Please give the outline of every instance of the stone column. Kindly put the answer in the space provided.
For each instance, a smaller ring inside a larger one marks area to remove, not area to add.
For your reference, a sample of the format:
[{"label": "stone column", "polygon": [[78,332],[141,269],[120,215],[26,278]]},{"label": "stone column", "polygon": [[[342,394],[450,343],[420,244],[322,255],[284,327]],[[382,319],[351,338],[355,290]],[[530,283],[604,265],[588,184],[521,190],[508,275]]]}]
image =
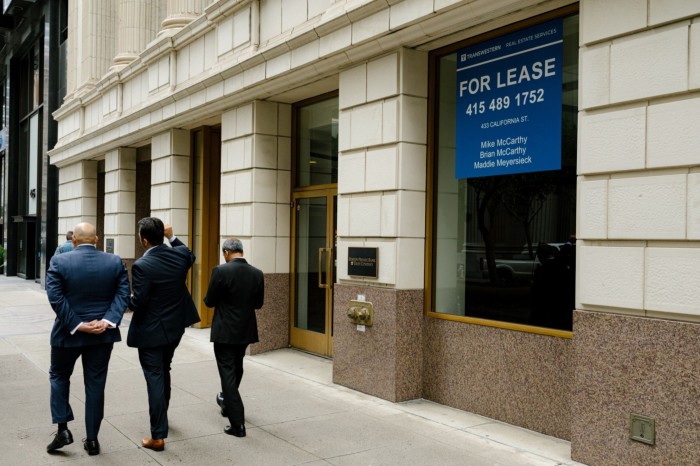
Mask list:
[{"label": "stone column", "polygon": [[236,237],[242,240],[246,256],[250,263],[261,269],[265,276],[265,305],[257,314],[261,341],[250,346],[251,355],[288,346],[289,321],[290,188],[291,178],[291,105],[265,101],[255,101],[225,112],[222,116],[221,205],[220,226],[222,243],[226,238]]},{"label": "stone column", "polygon": [[135,255],[134,233],[135,227],[136,150],[132,148],[118,148],[106,154],[105,163],[105,204],[104,237],[105,250],[108,240],[114,240],[114,253],[125,259],[133,259]]},{"label": "stone column", "polygon": [[72,229],[77,223],[88,222],[95,225],[97,212],[97,161],[82,161],[63,167],[59,168],[59,217],[58,222],[59,244],[65,241],[65,232]]},{"label": "stone column", "polygon": [[182,129],[173,129],[155,136],[152,140],[151,155],[152,162],[151,169],[151,215],[159,218],[165,223],[171,223],[174,232],[185,244],[190,245],[188,236],[190,193],[190,172],[191,156],[190,132]]},{"label": "stone column", "polygon": [[209,2],[209,0],[167,0],[167,15],[161,26],[161,30],[158,34],[171,34],[185,26],[195,18],[203,13],[205,7]]},{"label": "stone column", "polygon": [[[76,90],[78,77],[77,74],[78,67],[77,48],[79,41],[75,33],[68,34],[67,42],[66,61],[66,94],[65,99],[68,100]],[[68,2],[68,18],[69,30],[77,32],[78,18],[78,11],[77,2]]]},{"label": "stone column", "polygon": [[68,37],[67,98],[68,99],[92,88],[110,68],[115,52],[116,38],[117,10],[115,2],[81,2],[69,2],[69,28],[71,32]]},{"label": "stone column", "polygon": [[[414,343],[421,340],[423,319],[425,224],[425,171],[427,140],[427,90],[428,62],[426,53],[408,49],[401,49],[393,53],[343,71],[340,75],[339,104],[339,134],[338,217],[337,282],[334,286],[334,355],[333,382],[395,402],[420,397],[422,392],[422,365],[415,362],[422,359],[422,347]],[[378,279],[349,276],[347,266],[349,247],[378,247]],[[362,295],[374,305],[374,325],[359,333],[346,315],[350,300]],[[382,347],[383,352],[372,352],[365,349]]]},{"label": "stone column", "polygon": [[113,62],[115,66],[123,66],[134,60],[145,48],[148,43],[155,37],[159,27],[158,2],[137,0],[119,0],[117,10],[118,19],[117,34],[117,53],[114,57]]},{"label": "stone column", "polygon": [[[700,459],[695,421],[700,415],[695,393],[697,370],[694,361],[700,327],[698,320],[698,277],[700,273],[700,210],[698,206],[700,181],[697,132],[700,115],[700,66],[700,23],[689,24],[688,17],[700,13],[697,2],[679,2],[676,8],[648,8],[647,2],[624,4],[583,0],[580,9],[577,187],[576,303],[571,354],[573,374],[568,409],[571,414],[571,459],[587,464],[659,464],[665,462],[699,463]],[[654,447],[633,441],[619,441],[629,437],[630,413],[652,416],[657,428]],[[654,62],[664,66],[646,66]]]}]

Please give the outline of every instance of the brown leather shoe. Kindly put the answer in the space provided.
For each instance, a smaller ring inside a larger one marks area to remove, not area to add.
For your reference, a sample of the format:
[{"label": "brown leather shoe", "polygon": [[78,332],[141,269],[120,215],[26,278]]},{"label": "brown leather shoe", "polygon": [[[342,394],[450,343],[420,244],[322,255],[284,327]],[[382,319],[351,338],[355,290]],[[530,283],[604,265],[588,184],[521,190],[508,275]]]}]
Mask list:
[{"label": "brown leather shoe", "polygon": [[142,447],[150,449],[156,451],[163,451],[165,447],[165,441],[162,439],[143,438],[142,441]]}]

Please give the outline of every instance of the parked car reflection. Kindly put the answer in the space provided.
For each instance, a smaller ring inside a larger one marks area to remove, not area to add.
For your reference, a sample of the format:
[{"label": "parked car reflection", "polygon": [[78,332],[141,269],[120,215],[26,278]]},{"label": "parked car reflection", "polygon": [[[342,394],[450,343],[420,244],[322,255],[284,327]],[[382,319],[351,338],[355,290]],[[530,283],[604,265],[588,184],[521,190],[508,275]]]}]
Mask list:
[{"label": "parked car reflection", "polygon": [[[510,286],[521,285],[525,282],[530,282],[533,280],[538,267],[542,265],[544,261],[559,255],[562,248],[566,247],[572,243],[541,243],[535,246],[532,254],[526,244],[520,253],[512,255],[510,258],[497,258],[495,262],[499,284],[505,286]],[[487,261],[485,257],[479,258],[479,269],[481,272],[481,278],[489,278]]]}]

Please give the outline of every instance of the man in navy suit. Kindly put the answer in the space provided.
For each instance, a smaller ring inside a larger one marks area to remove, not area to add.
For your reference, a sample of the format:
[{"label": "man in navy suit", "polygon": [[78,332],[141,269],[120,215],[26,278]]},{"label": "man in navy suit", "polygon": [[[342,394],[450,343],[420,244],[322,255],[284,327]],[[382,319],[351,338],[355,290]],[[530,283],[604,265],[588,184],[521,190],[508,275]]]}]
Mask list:
[{"label": "man in navy suit", "polygon": [[264,277],[262,271],[251,265],[243,258],[243,245],[239,239],[227,239],[222,246],[225,263],[214,268],[204,301],[207,306],[215,308],[211,331],[211,340],[214,344],[214,351],[221,380],[222,394],[216,397],[223,415],[229,418],[230,425],[225,427],[224,433],[245,438],[244,406],[238,389],[243,375],[243,361],[248,345],[259,341],[255,310],[262,307],[264,300]]},{"label": "man in navy suit", "polygon": [[[195,256],[182,242],[172,235],[172,227],[166,227],[159,218],[148,217],[139,220],[139,238],[146,251],[132,266],[132,294],[128,307],[134,311],[127,338],[128,346],[138,348],[139,359],[147,384],[151,437],[142,439],[142,446],[157,451],[163,451],[168,433],[167,412],[171,393],[170,366],[176,349],[184,333],[185,328],[201,320],[186,285],[188,271],[195,261]],[[163,243],[166,232],[171,247]]]},{"label": "man in navy suit", "polygon": [[94,226],[88,223],[80,223],[74,229],[73,236],[74,250],[68,253],[56,255],[51,260],[46,280],[46,289],[49,301],[56,315],[50,339],[51,347],[50,381],[51,389],[50,400],[53,423],[58,424],[58,430],[53,440],[46,448],[50,454],[74,441],[66,423],[75,419],[69,402],[70,377],[78,357],[82,359],[85,394],[85,411],[86,437],[84,447],[90,455],[99,454],[98,434],[104,413],[104,392],[109,362],[114,342],[122,340],[118,328],[127,305],[130,292],[127,272],[119,256],[98,251],[95,246],[98,240]]}]

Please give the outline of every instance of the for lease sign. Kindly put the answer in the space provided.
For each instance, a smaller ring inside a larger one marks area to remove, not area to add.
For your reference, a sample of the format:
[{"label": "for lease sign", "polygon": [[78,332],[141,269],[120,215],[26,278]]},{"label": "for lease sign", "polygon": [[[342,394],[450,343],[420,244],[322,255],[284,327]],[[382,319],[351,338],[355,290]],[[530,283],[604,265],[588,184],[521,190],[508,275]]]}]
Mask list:
[{"label": "for lease sign", "polygon": [[559,19],[460,50],[457,54],[456,178],[468,178],[559,169],[561,165],[562,67],[563,46],[562,20]]}]

